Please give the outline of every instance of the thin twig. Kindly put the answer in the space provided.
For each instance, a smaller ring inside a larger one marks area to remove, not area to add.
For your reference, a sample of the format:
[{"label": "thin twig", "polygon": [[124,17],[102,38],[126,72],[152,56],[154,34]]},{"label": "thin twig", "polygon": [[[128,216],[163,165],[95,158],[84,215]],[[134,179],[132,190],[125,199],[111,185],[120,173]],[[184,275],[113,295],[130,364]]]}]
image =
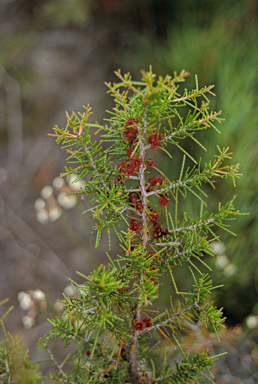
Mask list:
[{"label": "thin twig", "polygon": [[58,371],[62,376],[66,383],[72,384],[76,384],[75,382],[69,381],[68,382],[67,377],[63,370],[61,366],[56,359],[49,348],[48,347],[43,341],[42,343],[49,356],[51,360],[54,364]]}]

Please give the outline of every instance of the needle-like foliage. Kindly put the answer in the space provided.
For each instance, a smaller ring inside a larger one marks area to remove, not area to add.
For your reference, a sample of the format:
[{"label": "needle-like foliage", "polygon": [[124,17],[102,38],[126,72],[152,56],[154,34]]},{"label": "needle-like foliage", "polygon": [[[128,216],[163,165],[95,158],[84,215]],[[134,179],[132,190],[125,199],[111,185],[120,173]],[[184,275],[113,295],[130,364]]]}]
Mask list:
[{"label": "needle-like foliage", "polygon": [[[67,150],[69,166],[64,175],[77,175],[76,181],[87,178],[87,182],[80,193],[89,197],[90,209],[86,212],[95,219],[96,247],[99,243],[103,230],[114,230],[119,239],[121,250],[114,261],[110,258],[108,267],[101,266],[85,278],[85,284],[79,285],[73,282],[74,296],[64,297],[65,314],[61,319],[52,320],[53,330],[40,341],[42,349],[48,353],[56,372],[51,376],[59,383],[129,383],[133,384],[164,383],[176,384],[197,382],[200,374],[212,381],[208,370],[219,356],[210,356],[207,350],[190,355],[185,353],[180,344],[180,334],[191,324],[201,323],[215,332],[218,338],[224,321],[222,310],[215,307],[209,300],[210,291],[214,289],[204,257],[212,254],[210,242],[216,239],[216,226],[230,231],[227,223],[240,213],[234,209],[234,199],[222,206],[219,202],[217,212],[211,213],[208,202],[207,191],[211,188],[215,188],[216,178],[239,178],[238,165],[228,165],[231,154],[228,148],[218,149],[218,155],[205,164],[199,159],[194,159],[184,143],[190,140],[206,150],[196,137],[197,132],[211,128],[217,131],[216,124],[221,122],[220,112],[209,111],[209,97],[214,96],[211,85],[199,89],[196,79],[196,89],[180,93],[180,84],[189,73],[183,71],[178,75],[157,78],[150,69],[149,73],[142,71],[142,81],[133,81],[130,74],[122,75],[120,71],[115,72],[120,82],[107,85],[115,101],[115,105],[104,125],[88,123],[91,110],[87,105],[84,114],[67,115],[67,128],[54,127],[54,137]],[[182,151],[182,165],[178,170],[178,178],[173,180],[156,165],[153,157],[162,149],[170,158],[171,167],[175,167],[173,159],[175,149]],[[53,353],[52,341],[61,338],[66,346],[75,342],[74,352],[62,362],[58,362]],[[184,278],[192,281],[192,291],[179,292],[175,276],[182,263],[189,263],[189,275]],[[171,303],[169,308],[159,310],[159,289],[166,275],[171,276],[171,285],[166,289]],[[189,193],[194,194],[200,213],[198,217],[190,218],[183,210],[184,201]],[[182,360],[173,362],[166,353],[167,347],[181,350]],[[165,356],[164,361],[159,360],[161,352]],[[159,356],[155,351],[158,344]]]},{"label": "needle-like foliage", "polygon": [[[4,320],[8,315],[13,308],[14,307],[10,307],[0,319],[0,324],[2,333],[4,337],[0,344],[0,383],[3,384],[17,383],[24,384],[37,384],[42,383],[41,376],[38,372],[38,366],[33,362],[29,360],[28,352],[25,347],[22,347],[17,337],[13,338],[10,333],[7,332],[4,325]],[[6,303],[8,299],[0,302],[0,307]]]}]

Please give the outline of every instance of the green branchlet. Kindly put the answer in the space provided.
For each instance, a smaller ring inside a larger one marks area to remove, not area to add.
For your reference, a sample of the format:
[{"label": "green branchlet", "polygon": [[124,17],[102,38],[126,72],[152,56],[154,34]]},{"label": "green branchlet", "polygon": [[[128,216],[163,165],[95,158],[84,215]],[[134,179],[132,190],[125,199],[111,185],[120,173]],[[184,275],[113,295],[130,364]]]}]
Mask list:
[{"label": "green branchlet", "polygon": [[[0,343],[0,383],[7,384],[11,383],[30,384],[37,384],[42,383],[41,376],[38,372],[38,365],[33,362],[29,360],[28,352],[25,347],[22,347],[18,338],[14,338],[8,333],[6,331],[3,321],[13,308],[11,306],[0,319],[0,324],[4,337],[4,338]],[[6,303],[9,300],[5,300],[0,303],[0,306]]]}]

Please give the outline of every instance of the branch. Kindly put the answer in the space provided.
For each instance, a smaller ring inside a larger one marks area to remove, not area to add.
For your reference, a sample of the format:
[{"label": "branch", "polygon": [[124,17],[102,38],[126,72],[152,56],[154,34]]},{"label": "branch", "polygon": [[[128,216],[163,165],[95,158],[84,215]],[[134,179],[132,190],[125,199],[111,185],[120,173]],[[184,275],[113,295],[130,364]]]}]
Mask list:
[{"label": "branch", "polygon": [[41,340],[41,343],[47,352],[50,358],[54,364],[58,371],[62,376],[65,381],[63,382],[70,384],[77,384],[74,382],[67,381],[67,377],[62,368],[62,364],[59,364],[57,360],[55,358],[51,351],[48,347],[46,343],[45,344],[43,340]]},{"label": "branch", "polygon": [[183,101],[189,99],[191,99],[193,97],[197,97],[198,95],[202,95],[206,92],[208,92],[214,95],[212,92],[209,91],[213,88],[214,88],[214,85],[210,85],[210,86],[202,88],[200,91],[196,90],[195,90],[191,93],[183,97],[177,99],[173,99],[172,102],[176,102]]},{"label": "branch", "polygon": [[[83,147],[85,152],[88,156],[90,160],[91,165],[94,170],[94,175],[97,176],[97,175],[100,176],[99,172],[94,160],[93,159],[89,150],[86,145],[85,145],[81,139],[81,136],[77,135],[78,138],[80,142]],[[104,186],[109,192],[110,190],[110,189],[103,178],[101,177]]]},{"label": "branch", "polygon": [[[98,344],[98,342],[96,346],[98,349],[98,351],[102,356],[103,357],[111,362],[115,363],[121,367],[127,369],[127,366],[124,365],[120,363],[117,364],[117,361],[107,354],[104,353],[102,349]],[[77,339],[87,344],[91,347],[93,347],[93,343],[90,343],[87,339],[82,337],[77,334],[78,335],[72,335],[72,339],[75,340]],[[59,328],[59,329],[66,333],[68,333],[66,328],[60,327]],[[70,336],[71,336],[70,332],[69,335]]]},{"label": "branch", "polygon": [[[197,185],[201,185],[204,182],[209,182],[213,187],[213,182],[209,178],[216,177],[222,177],[222,178],[230,176],[234,179],[234,177],[238,177],[242,175],[237,173],[239,164],[234,165],[230,166],[226,166],[219,168],[215,168],[215,164],[222,161],[224,159],[220,158],[212,167],[207,167],[203,171],[195,175],[191,178],[181,181],[172,184],[171,181],[169,186],[146,193],[146,197],[153,195],[157,195],[164,192],[177,188],[191,188],[188,184],[193,183],[198,190]],[[191,174],[194,170],[194,167],[191,171]]]},{"label": "branch", "polygon": [[171,233],[178,232],[186,231],[195,229],[199,227],[206,226],[215,221],[215,218],[211,218],[206,221],[202,222],[200,222],[198,223],[193,225],[181,228],[176,228],[173,230],[168,231]]},{"label": "branch", "polygon": [[172,317],[160,323],[144,329],[145,330],[140,331],[140,334],[144,334],[152,331],[153,330],[157,330],[165,325],[170,323],[171,322],[175,320],[179,317],[184,313],[190,310],[195,307],[197,307],[199,308],[197,301],[190,306],[185,308],[179,312],[177,313]]},{"label": "branch", "polygon": [[[202,128],[208,127],[206,122],[213,119],[218,116],[223,112],[221,111],[218,112],[215,112],[205,118],[199,119],[200,120],[195,120],[191,123],[187,125],[182,127],[179,129],[174,131],[171,135],[164,137],[161,141],[161,142],[165,142],[172,139],[173,137],[178,135],[182,136],[183,133],[187,133],[190,129],[191,128],[197,124],[198,125],[203,124],[206,126]],[[147,150],[152,146],[149,144],[144,147],[146,151]]]},{"label": "branch", "polygon": [[[188,256],[190,260],[191,254],[193,254],[193,257],[198,257],[199,260],[199,256],[194,255],[194,252],[197,252],[200,248],[202,251],[203,247],[198,245],[198,246],[190,248],[185,251],[178,252],[174,255],[164,260],[160,260],[155,263],[159,264],[163,264],[162,263],[171,261],[177,258],[186,256],[187,258]],[[162,246],[171,245],[178,245],[178,243],[168,242],[170,243],[158,243],[154,245],[164,245]],[[175,248],[177,249],[176,246]],[[190,254],[189,256],[187,255]]]},{"label": "branch", "polygon": [[164,376],[166,377],[161,376],[161,377],[154,380],[153,381],[154,383],[157,382],[165,380],[172,378],[174,378],[180,375],[184,372],[188,371],[190,369],[195,369],[197,368],[197,364],[193,364],[191,365],[186,365],[186,367],[181,369],[181,370],[174,373],[170,375]]},{"label": "branch", "polygon": [[[147,215],[146,210],[148,203],[146,188],[145,177],[145,170],[146,168],[144,164],[145,155],[145,151],[146,151],[142,137],[144,137],[146,133],[147,127],[146,112],[144,112],[144,123],[143,132],[139,135],[138,139],[140,140],[139,149],[140,147],[140,156],[142,161],[139,170],[138,176],[140,193],[141,195],[141,203],[143,207],[141,217],[141,225],[142,223],[141,236],[142,243],[145,251],[147,248],[149,237],[147,231]],[[129,343],[129,349],[128,353],[129,361],[129,373],[131,381],[131,384],[138,384],[138,362],[137,358],[138,352],[138,343],[139,331],[135,329],[134,330],[134,340]],[[139,310],[139,306],[136,301],[135,308],[136,310],[132,322],[132,327],[134,328],[136,323],[138,323],[140,320],[141,311]],[[143,278],[141,274],[140,283],[141,283]]]},{"label": "branch", "polygon": [[170,186],[164,188],[149,192],[146,195],[146,197],[148,197],[152,195],[158,195],[160,193],[167,191],[171,189],[182,187],[186,187],[187,184],[191,182],[194,182],[195,180],[194,178],[183,181],[180,181],[174,184],[171,183]]}]

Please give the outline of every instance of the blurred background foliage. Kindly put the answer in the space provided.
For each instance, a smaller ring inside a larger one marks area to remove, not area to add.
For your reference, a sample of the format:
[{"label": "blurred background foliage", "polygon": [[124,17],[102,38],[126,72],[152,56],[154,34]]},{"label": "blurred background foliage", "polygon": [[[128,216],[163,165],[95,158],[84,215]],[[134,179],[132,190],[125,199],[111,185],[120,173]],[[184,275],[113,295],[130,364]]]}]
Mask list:
[{"label": "blurred background foliage", "polygon": [[[224,123],[218,127],[221,131],[220,137],[213,130],[201,136],[201,141],[207,149],[207,155],[199,148],[192,148],[197,157],[202,156],[204,161],[209,159],[212,153],[216,153],[216,143],[220,146],[229,146],[233,154],[233,162],[240,163],[240,170],[243,176],[237,183],[237,190],[233,190],[231,182],[219,184],[216,189],[208,192],[210,198],[215,201],[228,201],[233,194],[237,195],[236,204],[241,212],[251,213],[232,223],[231,228],[238,236],[233,237],[221,233],[222,239],[226,247],[226,255],[231,264],[237,268],[231,276],[225,276],[221,270],[214,274],[214,280],[225,285],[216,294],[217,305],[224,306],[229,325],[241,322],[249,314],[257,311],[257,239],[258,222],[257,217],[257,178],[256,174],[258,167],[257,150],[258,130],[258,116],[256,112],[256,107],[258,101],[257,92],[258,81],[256,68],[258,63],[257,47],[258,43],[257,6],[254,1],[245,2],[241,1],[227,2],[220,3],[202,2],[202,6],[197,10],[190,7],[182,21],[180,33],[175,25],[169,26],[166,44],[162,48],[157,47],[158,56],[168,73],[183,67],[191,72],[190,86],[194,86],[194,74],[198,75],[200,85],[215,84],[216,97],[211,104],[211,109],[223,110]],[[192,211],[190,207],[185,207],[186,212]]]},{"label": "blurred background foliage", "polygon": [[[245,330],[257,338],[258,314],[258,158],[257,154],[258,134],[258,115],[256,110],[258,102],[258,0],[187,0],[181,1],[161,0],[14,0],[2,0],[0,4],[0,132],[0,205],[1,299],[9,297],[16,307],[10,317],[10,327],[30,345],[45,329],[45,322],[38,319],[34,330],[24,334],[21,322],[22,310],[17,307],[17,294],[21,291],[40,288],[53,300],[60,297],[69,277],[77,280],[75,269],[87,274],[103,257],[101,250],[97,253],[94,248],[94,234],[90,232],[90,225],[81,214],[88,202],[81,200],[71,211],[62,206],[62,215],[50,215],[44,224],[37,219],[34,203],[46,185],[50,185],[63,169],[66,157],[47,135],[54,124],[65,125],[65,111],[81,111],[84,104],[90,103],[93,108],[93,120],[101,120],[105,115],[104,111],[112,107],[112,102],[106,94],[104,82],[116,80],[113,71],[119,67],[124,72],[130,71],[137,79],[141,69],[147,70],[151,63],[154,73],[163,75],[184,69],[191,73],[184,87],[195,87],[194,75],[198,74],[199,86],[214,84],[216,96],[211,103],[211,109],[222,110],[225,121],[219,127],[221,135],[211,130],[200,135],[207,152],[187,142],[185,148],[205,162],[217,153],[216,145],[230,147],[234,163],[240,163],[240,171],[243,175],[234,189],[230,181],[218,183],[216,190],[207,189],[214,210],[220,200],[223,204],[237,194],[235,202],[239,211],[251,213],[231,222],[231,228],[238,236],[217,232],[221,236],[222,246],[216,246],[214,259],[207,261],[214,267],[213,278],[215,284],[225,284],[214,295],[215,304],[223,307],[229,325],[243,324]],[[157,162],[163,163],[170,178],[177,177],[166,158],[158,157]],[[185,210],[189,214],[199,212],[196,201],[189,198]],[[185,286],[185,272],[182,267],[178,280],[178,285]],[[175,150],[173,163],[181,167],[181,158]]]}]

